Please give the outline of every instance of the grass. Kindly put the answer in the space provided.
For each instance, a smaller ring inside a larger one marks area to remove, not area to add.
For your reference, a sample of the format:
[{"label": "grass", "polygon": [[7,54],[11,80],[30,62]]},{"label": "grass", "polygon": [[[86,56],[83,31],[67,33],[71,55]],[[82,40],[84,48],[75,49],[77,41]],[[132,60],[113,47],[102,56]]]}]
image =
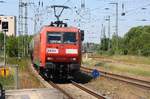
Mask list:
[{"label": "grass", "polygon": [[23,58],[19,60],[17,60],[19,59],[14,57],[12,58],[7,58],[7,63],[9,64],[18,65],[19,67],[19,71],[25,71],[27,68],[28,63],[30,63],[30,60],[27,58]]},{"label": "grass", "polygon": [[[0,76],[0,82],[6,90],[7,89],[15,88],[14,74],[14,68],[11,68],[11,72],[12,71],[8,77],[4,77]],[[3,59],[0,55],[0,62],[3,62]]]},{"label": "grass", "polygon": [[13,75],[11,75],[7,77],[0,77],[0,82],[3,86],[5,89],[9,89],[13,87],[14,87],[14,79]]},{"label": "grass", "polygon": [[[14,89],[16,87],[15,84],[15,78],[14,80],[15,74],[15,68],[11,67],[9,68],[10,72],[10,75],[8,77],[4,77],[0,76],[0,82],[5,88],[6,89]],[[9,63],[10,58],[7,58],[7,63],[8,63],[12,65],[16,64],[15,63],[11,64],[11,63]],[[2,59],[1,57],[0,59]],[[2,61],[1,60],[1,62],[2,62]]]},{"label": "grass", "polygon": [[0,62],[4,61],[3,60],[2,56],[1,58],[0,56]]},{"label": "grass", "polygon": [[96,55],[94,56],[103,57],[107,59],[111,59],[115,60],[120,61],[131,63],[138,64],[145,64],[150,65],[150,55],[149,57],[139,56],[125,55],[115,55],[111,56],[107,55]]},{"label": "grass", "polygon": [[[88,65],[89,67],[98,68],[106,70],[112,72],[121,74],[125,75],[129,75],[142,77],[146,77],[147,79],[147,76],[149,80],[150,78],[150,57],[146,57],[134,56],[118,56],[120,55],[116,56],[116,55],[114,56],[104,56],[105,59],[110,59],[117,60],[117,62],[107,62],[107,61],[105,62],[100,59],[86,59],[88,60],[83,59],[83,63],[89,64]],[[125,64],[127,63],[133,63],[131,64]]]},{"label": "grass", "polygon": [[127,62],[138,64],[149,64],[150,66],[150,57],[136,56],[129,56],[131,55],[123,56],[119,55],[117,56],[111,56],[112,59],[114,59]]},{"label": "grass", "polygon": [[125,66],[121,65],[115,65],[111,63],[112,64],[108,64],[108,63],[104,66],[103,67],[108,70],[109,68],[109,71],[114,72],[118,72],[122,74],[125,73],[127,73],[140,76],[149,77],[150,77],[150,69],[146,69],[141,67],[135,67],[134,65],[134,67],[123,65]]},{"label": "grass", "polygon": [[82,64],[83,64],[87,66],[92,66],[98,62],[92,59],[84,59],[83,57]]},{"label": "grass", "polygon": [[3,57],[1,57],[5,54],[2,53],[4,52],[0,50],[0,62],[4,61],[3,60]]},{"label": "grass", "polygon": [[[6,62],[8,63],[6,64],[14,65],[18,65],[19,67],[18,66],[19,70],[19,76],[18,74],[19,78],[19,84],[20,88],[40,88],[44,86],[39,82],[39,80],[33,75],[35,74],[32,74],[30,69],[29,68],[31,62],[29,58],[23,58],[19,60],[17,58],[13,57],[12,58],[8,57]],[[10,76],[12,77],[4,78],[0,78],[0,82],[5,86],[7,87],[8,86],[12,86],[12,84],[14,81],[14,75]],[[13,74],[15,73],[10,72]],[[13,70],[11,71],[15,72]],[[15,68],[11,68],[13,69]]]},{"label": "grass", "polygon": [[44,86],[40,83],[40,81],[34,76],[36,75],[32,74],[32,72],[29,67],[30,65],[31,67],[31,63],[30,58],[24,58],[20,60],[19,60],[16,58],[8,58],[8,62],[11,64],[18,64],[19,65],[19,69],[20,81],[19,80],[20,84],[20,87],[23,88],[40,88]]}]

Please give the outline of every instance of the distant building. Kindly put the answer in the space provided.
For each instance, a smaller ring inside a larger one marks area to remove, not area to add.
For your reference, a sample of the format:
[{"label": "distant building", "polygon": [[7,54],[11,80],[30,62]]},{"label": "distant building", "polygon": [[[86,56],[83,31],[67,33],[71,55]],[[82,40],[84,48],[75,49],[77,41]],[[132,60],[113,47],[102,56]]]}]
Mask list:
[{"label": "distant building", "polygon": [[13,36],[11,35],[16,36],[16,17],[14,16],[6,16],[0,15],[0,32],[3,32],[1,31],[6,30],[6,35],[9,36]]}]

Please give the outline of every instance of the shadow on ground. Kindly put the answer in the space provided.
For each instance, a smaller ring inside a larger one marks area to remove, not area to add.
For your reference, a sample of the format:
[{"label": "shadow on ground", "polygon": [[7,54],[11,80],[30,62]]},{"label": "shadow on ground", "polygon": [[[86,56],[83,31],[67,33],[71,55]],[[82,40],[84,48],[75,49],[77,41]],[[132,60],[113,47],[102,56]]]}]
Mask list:
[{"label": "shadow on ground", "polygon": [[84,84],[89,82],[94,78],[92,76],[86,73],[80,71],[80,72],[75,73],[73,76],[74,77],[73,81],[75,81],[75,82]]},{"label": "shadow on ground", "polygon": [[68,84],[72,82],[70,81],[74,81],[78,83],[84,84],[90,82],[93,78],[91,75],[84,73],[80,71],[81,72],[77,72],[72,75],[73,77],[69,79],[49,79],[55,83],[60,84]]}]

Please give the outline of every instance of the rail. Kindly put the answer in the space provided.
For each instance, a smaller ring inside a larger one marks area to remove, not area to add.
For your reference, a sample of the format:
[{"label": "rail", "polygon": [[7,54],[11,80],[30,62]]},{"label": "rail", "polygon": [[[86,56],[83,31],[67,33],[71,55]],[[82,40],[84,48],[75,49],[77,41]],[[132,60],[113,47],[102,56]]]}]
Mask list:
[{"label": "rail", "polygon": [[[143,80],[130,77],[121,75],[108,72],[100,70],[98,70],[101,74],[102,76],[113,79],[128,83],[133,84],[131,85],[135,85],[145,88],[150,89],[150,82],[148,81]],[[84,67],[81,67],[81,70],[85,72],[91,73],[93,69]]]},{"label": "rail", "polygon": [[73,81],[71,81],[73,85],[88,93],[95,97],[99,99],[108,99],[106,97],[95,92],[77,83]]},{"label": "rail", "polygon": [[[76,83],[75,85],[75,82],[72,81],[72,84],[82,90],[92,95],[93,96],[94,96],[99,99],[107,99],[105,97],[99,94],[98,94],[95,92],[80,85]],[[60,87],[58,87],[60,86],[56,84],[51,81],[47,81],[43,80],[46,82],[48,82],[48,85],[50,85],[58,90],[62,93],[67,97],[69,98],[67,99],[74,99],[76,98],[72,98],[74,97],[70,95],[70,94]],[[32,68],[35,74],[38,75],[37,71],[33,68]],[[40,78],[43,76],[39,75]],[[31,67],[32,67],[32,66],[31,65]],[[46,85],[47,85],[47,84],[46,83]],[[79,88],[79,86],[80,86],[80,87]]]},{"label": "rail", "polygon": [[50,88],[51,86],[55,88],[61,92],[69,98],[67,99],[73,99],[73,97],[66,92],[57,85],[55,84],[51,81],[47,81],[40,75],[39,74],[34,67],[32,63],[31,69],[32,71],[41,82],[44,86]]},{"label": "rail", "polygon": [[58,90],[68,97],[68,99],[74,99],[71,95],[61,88],[57,85],[50,81],[49,82],[50,86],[51,85]]}]

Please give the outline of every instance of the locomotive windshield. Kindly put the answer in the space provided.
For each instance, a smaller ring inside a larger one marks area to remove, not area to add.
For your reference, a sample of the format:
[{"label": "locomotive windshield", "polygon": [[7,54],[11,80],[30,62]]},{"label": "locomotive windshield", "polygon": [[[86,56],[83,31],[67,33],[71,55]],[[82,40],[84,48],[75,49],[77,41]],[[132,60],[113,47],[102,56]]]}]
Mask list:
[{"label": "locomotive windshield", "polygon": [[59,33],[48,33],[48,43],[61,43],[61,41],[62,35]]},{"label": "locomotive windshield", "polygon": [[76,33],[72,32],[54,32],[56,33],[52,32],[48,32],[47,34],[48,38],[47,36],[48,42],[49,43],[63,43],[67,44],[76,43]]},{"label": "locomotive windshield", "polygon": [[63,33],[63,43],[75,43],[76,41],[76,34],[74,33]]}]

